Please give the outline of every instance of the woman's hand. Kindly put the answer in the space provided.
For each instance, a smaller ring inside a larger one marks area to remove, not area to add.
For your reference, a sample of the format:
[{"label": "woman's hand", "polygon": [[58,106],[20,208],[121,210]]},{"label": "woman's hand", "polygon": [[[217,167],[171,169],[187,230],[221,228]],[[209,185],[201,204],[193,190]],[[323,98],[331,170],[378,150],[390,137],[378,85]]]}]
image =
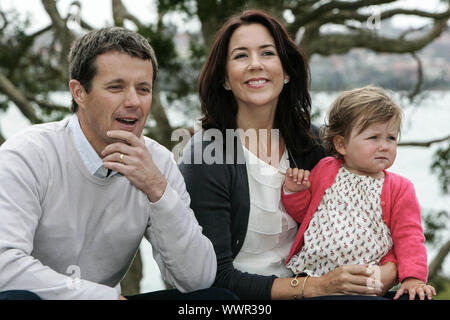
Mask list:
[{"label": "woman's hand", "polygon": [[318,278],[312,278],[309,287],[305,288],[305,297],[332,295],[376,295],[382,293],[383,284],[374,276],[373,278],[374,270],[364,265],[351,265],[339,267]]}]

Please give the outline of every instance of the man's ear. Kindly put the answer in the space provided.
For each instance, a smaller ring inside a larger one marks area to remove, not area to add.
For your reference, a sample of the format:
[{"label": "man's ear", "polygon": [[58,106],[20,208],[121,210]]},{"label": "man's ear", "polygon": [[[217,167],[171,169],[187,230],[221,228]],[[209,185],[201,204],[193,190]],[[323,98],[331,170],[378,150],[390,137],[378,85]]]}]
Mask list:
[{"label": "man's ear", "polygon": [[79,107],[84,108],[84,103],[86,96],[86,92],[84,88],[80,82],[77,80],[73,79],[69,81],[69,88],[71,92],[73,98],[78,105]]},{"label": "man's ear", "polygon": [[340,135],[338,135],[333,138],[333,143],[336,150],[339,153],[343,156],[347,155],[346,154],[346,142],[344,137]]}]

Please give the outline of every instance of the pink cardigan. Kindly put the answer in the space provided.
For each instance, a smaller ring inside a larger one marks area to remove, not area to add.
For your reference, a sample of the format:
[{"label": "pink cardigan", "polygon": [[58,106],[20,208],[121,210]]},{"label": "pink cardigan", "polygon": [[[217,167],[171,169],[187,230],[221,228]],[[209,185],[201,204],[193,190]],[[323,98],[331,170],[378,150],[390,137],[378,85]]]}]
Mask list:
[{"label": "pink cardigan", "polygon": [[[427,258],[421,221],[420,209],[412,183],[405,178],[393,173],[384,171],[385,179],[381,195],[381,202],[383,219],[390,230],[394,244],[392,249],[381,260],[380,265],[390,261],[398,264],[398,277],[400,282],[409,277],[417,278],[425,282],[427,281]],[[300,225],[299,229],[286,262],[302,248],[304,240],[304,234],[326,190],[333,184],[338,171],[343,161],[330,157],[325,157],[315,166],[310,175],[311,187],[303,192],[287,194],[281,191],[283,203],[287,211]]]}]

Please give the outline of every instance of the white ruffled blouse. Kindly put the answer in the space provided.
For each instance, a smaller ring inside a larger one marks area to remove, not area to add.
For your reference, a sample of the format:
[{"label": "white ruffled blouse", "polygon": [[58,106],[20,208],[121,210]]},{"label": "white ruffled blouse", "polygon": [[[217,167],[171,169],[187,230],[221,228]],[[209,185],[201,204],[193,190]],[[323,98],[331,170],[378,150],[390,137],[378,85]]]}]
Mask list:
[{"label": "white ruffled blouse", "polygon": [[362,176],[352,173],[342,166],[339,170],[334,183],[325,193],[304,234],[304,244],[301,250],[293,256],[287,265],[295,274],[304,272],[311,276],[320,276],[340,266],[356,264],[378,265],[382,257],[389,251],[393,244],[389,229],[383,220],[380,199],[384,178],[378,179],[367,176]]},{"label": "white ruffled blouse", "polygon": [[282,156],[279,169],[277,169],[263,161],[256,156],[243,146],[246,163],[249,186],[250,200],[250,208],[248,228],[247,233],[242,248],[233,262],[234,267],[240,271],[263,275],[275,275],[279,277],[287,277],[292,276],[292,272],[285,266],[285,261],[295,237],[297,230],[297,224],[287,213],[281,201],[281,189],[284,179],[284,174],[289,165],[286,150]]}]

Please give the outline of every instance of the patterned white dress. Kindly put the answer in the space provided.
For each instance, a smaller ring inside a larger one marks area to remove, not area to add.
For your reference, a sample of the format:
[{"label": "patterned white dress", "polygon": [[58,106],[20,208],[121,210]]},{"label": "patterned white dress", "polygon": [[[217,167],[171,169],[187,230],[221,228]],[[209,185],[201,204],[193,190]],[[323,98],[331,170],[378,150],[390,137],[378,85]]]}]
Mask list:
[{"label": "patterned white dress", "polygon": [[383,220],[380,199],[384,178],[378,179],[366,176],[357,175],[349,171],[342,165],[332,186],[326,190],[322,199],[304,234],[304,244],[301,250],[293,256],[287,265],[295,274],[304,272],[311,276],[320,276],[340,266],[358,264],[378,265],[382,257],[389,251],[393,244],[389,229]]}]

